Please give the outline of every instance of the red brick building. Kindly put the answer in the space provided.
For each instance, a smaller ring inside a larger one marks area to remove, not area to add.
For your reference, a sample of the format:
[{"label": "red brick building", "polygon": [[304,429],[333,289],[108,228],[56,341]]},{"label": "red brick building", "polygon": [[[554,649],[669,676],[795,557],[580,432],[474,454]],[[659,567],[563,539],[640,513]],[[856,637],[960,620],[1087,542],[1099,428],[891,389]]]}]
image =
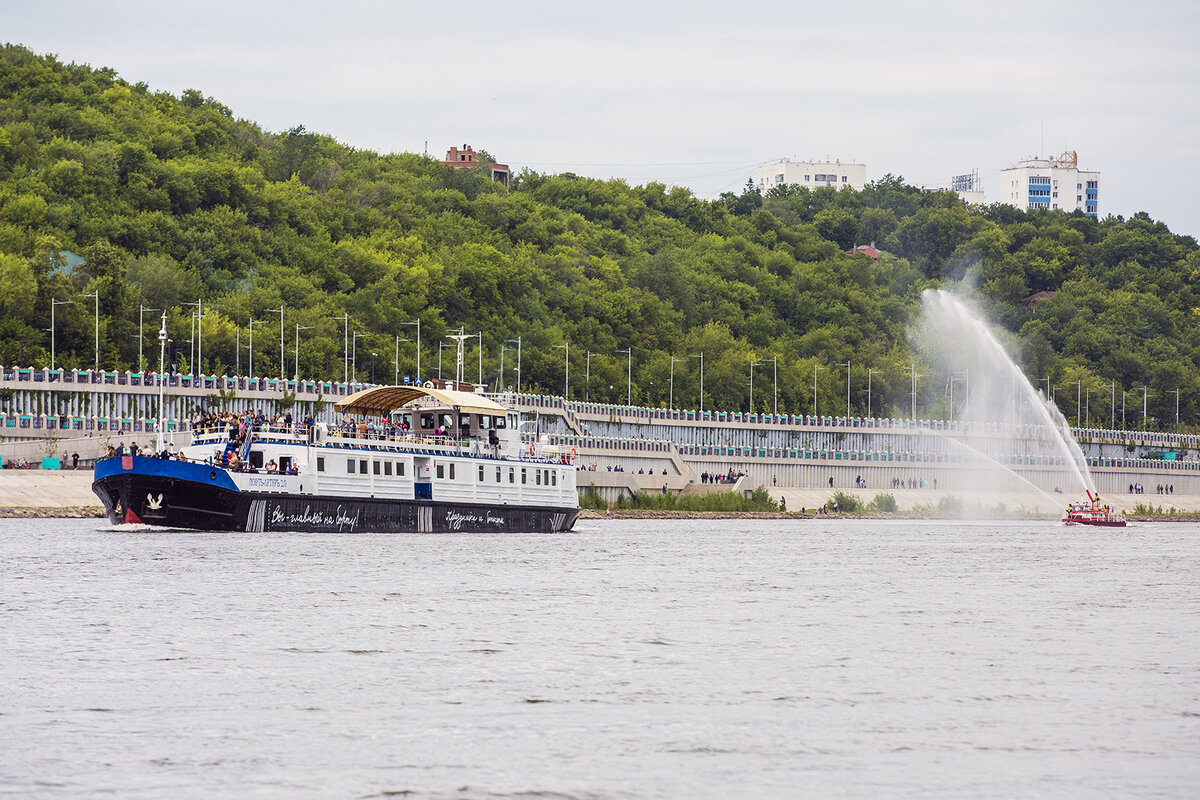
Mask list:
[{"label": "red brick building", "polygon": [[457,147],[450,147],[443,162],[447,166],[460,169],[468,169],[482,166],[489,168],[492,179],[507,187],[509,183],[509,168],[507,164],[489,163],[482,163],[477,161],[476,153],[472,147],[464,143],[461,150]]}]

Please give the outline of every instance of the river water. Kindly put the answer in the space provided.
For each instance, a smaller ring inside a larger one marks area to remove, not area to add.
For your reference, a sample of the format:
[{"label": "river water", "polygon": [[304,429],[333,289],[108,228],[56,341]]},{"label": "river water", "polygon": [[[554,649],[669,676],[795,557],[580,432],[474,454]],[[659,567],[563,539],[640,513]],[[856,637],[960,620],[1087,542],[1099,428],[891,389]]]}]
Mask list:
[{"label": "river water", "polygon": [[104,530],[90,520],[1,520],[0,530],[0,796],[63,798],[579,798],[1182,798],[1200,795],[1200,526],[1148,523],[1114,531],[1031,523],[850,521],[581,521],[574,533],[555,535],[316,535],[166,533]]}]

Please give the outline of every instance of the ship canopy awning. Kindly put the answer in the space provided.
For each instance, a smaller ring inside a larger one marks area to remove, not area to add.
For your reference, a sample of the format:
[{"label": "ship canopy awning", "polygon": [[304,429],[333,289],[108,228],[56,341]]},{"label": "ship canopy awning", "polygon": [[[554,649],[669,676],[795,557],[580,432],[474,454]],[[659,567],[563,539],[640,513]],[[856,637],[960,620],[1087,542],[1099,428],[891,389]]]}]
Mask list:
[{"label": "ship canopy awning", "polygon": [[466,413],[504,415],[508,409],[478,393],[429,388],[411,385],[375,387],[361,390],[348,396],[334,405],[334,410],[343,413],[385,416],[421,397],[428,397]]}]

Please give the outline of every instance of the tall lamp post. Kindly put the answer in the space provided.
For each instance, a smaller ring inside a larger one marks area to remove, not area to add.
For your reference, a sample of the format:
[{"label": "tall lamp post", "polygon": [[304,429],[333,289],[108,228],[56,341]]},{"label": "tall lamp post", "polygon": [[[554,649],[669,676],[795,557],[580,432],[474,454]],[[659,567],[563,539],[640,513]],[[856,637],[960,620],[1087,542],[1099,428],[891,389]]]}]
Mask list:
[{"label": "tall lamp post", "polygon": [[157,438],[156,451],[160,452],[165,449],[165,429],[164,390],[165,381],[162,374],[164,369],[165,349],[168,340],[167,327],[167,314],[164,308],[162,312],[161,326],[158,337],[160,344],[160,363],[158,373],[156,377],[159,387],[159,419],[157,429]]},{"label": "tall lamp post", "polygon": [[682,362],[686,359],[678,359],[672,355],[670,358],[670,380],[669,403],[669,409],[673,412],[673,385],[674,381],[673,377],[674,373],[674,366],[676,362]]},{"label": "tall lamp post", "polygon": [[51,333],[51,371],[55,370],[56,335],[55,330],[55,309],[57,305],[63,305],[74,304],[74,301],[58,301],[52,298],[52,315],[50,331]]},{"label": "tall lamp post", "polygon": [[1110,430],[1115,430],[1115,381],[1110,383],[1110,387],[1112,394],[1110,408],[1111,413],[1110,416]]},{"label": "tall lamp post", "polygon": [[761,365],[762,362],[757,362],[752,359],[749,363],[750,369],[749,394],[749,413],[754,414],[753,402],[754,372],[754,367],[757,365]]},{"label": "tall lamp post", "polygon": [[585,351],[585,401],[590,401],[590,351]]},{"label": "tall lamp post", "polygon": [[521,390],[521,336],[519,336],[515,339],[510,339],[504,340],[508,343],[516,343],[517,347],[517,355],[518,359],[516,392],[519,394]]},{"label": "tall lamp post", "polygon": [[628,356],[627,377],[627,406],[631,406],[631,378],[632,356],[632,347],[622,349],[617,349],[615,352],[619,354],[623,353]]},{"label": "tall lamp post", "polygon": [[302,326],[297,323],[296,325],[295,338],[295,367],[294,380],[298,383],[300,379],[299,372],[299,357],[298,353],[299,333],[302,330],[308,330],[313,329],[313,326]]},{"label": "tall lamp post", "polygon": [[915,371],[915,362],[911,362],[910,367],[906,369],[911,373],[912,386],[911,393],[911,419],[915,421],[917,416],[915,409],[916,405],[915,401],[916,393],[916,382],[918,377],[923,377],[918,375]]},{"label": "tall lamp post", "polygon": [[265,324],[266,320],[254,320],[251,318],[248,323],[249,335],[248,352],[249,356],[248,361],[248,373],[247,377],[252,378],[256,377],[253,368],[253,326],[257,324]]},{"label": "tall lamp post", "polygon": [[1172,392],[1176,394],[1175,415],[1175,431],[1178,432],[1179,424],[1179,411],[1180,395],[1181,389],[1177,389]]},{"label": "tall lamp post", "polygon": [[822,370],[829,369],[826,367],[821,367],[814,363],[813,391],[814,393],[814,417],[819,417],[818,392],[817,380],[818,370]]},{"label": "tall lamp post", "polygon": [[395,360],[394,364],[395,368],[394,373],[394,385],[399,385],[399,370],[398,366],[399,350],[399,343],[403,342],[410,343],[414,340],[403,339],[396,334],[395,340]]},{"label": "tall lamp post", "polygon": [[569,340],[560,345],[554,345],[553,347],[557,349],[559,348],[564,349],[564,400],[569,396]]},{"label": "tall lamp post", "polygon": [[846,379],[847,391],[846,395],[847,401],[846,407],[847,407],[846,419],[849,420],[851,413],[851,364],[849,360],[847,362],[838,364],[838,366],[844,366],[846,369]]},{"label": "tall lamp post", "polygon": [[773,366],[773,390],[772,413],[773,419],[778,417],[777,410],[777,357],[773,357],[769,359],[763,359],[763,363],[770,361]]},{"label": "tall lamp post", "polygon": [[357,382],[356,361],[356,346],[358,338],[366,338],[367,334],[356,332],[352,332],[351,349],[351,381]]}]

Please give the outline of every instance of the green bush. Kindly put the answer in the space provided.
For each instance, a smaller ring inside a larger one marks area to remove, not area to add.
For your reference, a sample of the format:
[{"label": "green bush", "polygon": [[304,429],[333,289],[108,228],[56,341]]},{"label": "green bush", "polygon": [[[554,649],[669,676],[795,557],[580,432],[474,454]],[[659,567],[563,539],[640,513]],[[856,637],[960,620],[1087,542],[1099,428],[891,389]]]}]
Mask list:
[{"label": "green bush", "polygon": [[834,495],[833,500],[837,502],[839,512],[855,512],[861,510],[861,504],[857,497],[839,491]]},{"label": "green bush", "polygon": [[867,506],[867,510],[877,512],[896,512],[898,508],[897,502],[893,495],[884,493],[880,493],[875,496]]}]

